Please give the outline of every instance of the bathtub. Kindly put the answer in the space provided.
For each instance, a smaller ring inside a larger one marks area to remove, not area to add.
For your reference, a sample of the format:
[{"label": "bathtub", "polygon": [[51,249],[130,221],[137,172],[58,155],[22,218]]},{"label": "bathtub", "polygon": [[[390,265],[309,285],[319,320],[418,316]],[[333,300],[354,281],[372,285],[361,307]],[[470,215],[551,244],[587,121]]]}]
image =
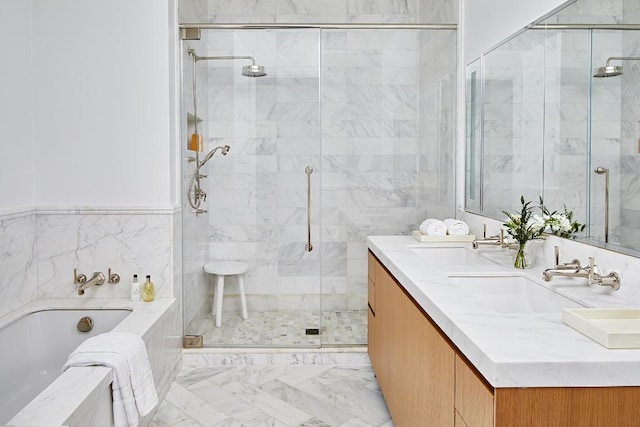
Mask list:
[{"label": "bathtub", "polygon": [[[0,357],[0,425],[5,424],[56,379],[62,374],[61,369],[69,354],[86,338],[110,331],[126,317],[132,310],[47,310],[30,313],[18,319],[0,330],[0,347],[2,351]],[[80,332],[76,326],[82,317],[91,317],[94,327],[88,332]]]},{"label": "bathtub", "polygon": [[[110,331],[129,332],[139,334],[145,342],[158,394],[163,397],[177,372],[181,347],[179,328],[179,311],[175,298],[157,299],[154,303],[132,302],[125,299],[91,300],[38,300],[0,319],[0,425],[25,426],[30,425],[67,426],[110,425],[112,421],[111,393],[112,371],[106,367],[73,367],[61,374],[61,369],[69,354],[84,340],[90,336]],[[94,323],[93,329],[85,334],[77,330],[78,321],[85,316],[91,317]]]}]

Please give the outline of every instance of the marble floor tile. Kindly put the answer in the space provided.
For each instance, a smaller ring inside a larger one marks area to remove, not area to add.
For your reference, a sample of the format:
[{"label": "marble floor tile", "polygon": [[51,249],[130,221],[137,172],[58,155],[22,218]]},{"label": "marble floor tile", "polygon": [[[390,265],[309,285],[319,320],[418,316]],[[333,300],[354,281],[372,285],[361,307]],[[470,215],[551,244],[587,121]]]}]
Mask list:
[{"label": "marble floor tile", "polygon": [[231,365],[223,366],[185,367],[179,374],[166,397],[160,404],[150,426],[155,427],[175,426],[252,427],[264,426],[281,427],[394,427],[370,365]]},{"label": "marble floor tile", "polygon": [[[355,310],[351,311],[337,311],[325,312],[320,316],[309,311],[273,311],[251,312],[248,319],[244,320],[239,313],[224,313],[221,328],[215,327],[215,318],[209,313],[205,318],[193,320],[187,329],[188,334],[202,335],[205,346],[210,347],[229,346],[233,347],[244,346],[262,346],[266,347],[281,346],[353,345],[366,344],[367,338],[367,310]],[[306,328],[319,328],[319,335],[306,335]]]}]

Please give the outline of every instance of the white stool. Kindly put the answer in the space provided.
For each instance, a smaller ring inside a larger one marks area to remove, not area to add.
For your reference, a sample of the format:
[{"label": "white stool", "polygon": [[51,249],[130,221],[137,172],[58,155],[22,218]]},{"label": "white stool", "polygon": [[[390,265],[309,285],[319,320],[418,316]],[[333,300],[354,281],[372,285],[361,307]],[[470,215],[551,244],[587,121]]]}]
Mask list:
[{"label": "white stool", "polygon": [[238,275],[238,284],[240,293],[242,312],[242,318],[246,320],[248,318],[245,293],[244,288],[243,274],[249,269],[249,265],[245,262],[231,261],[213,261],[205,264],[204,269],[205,273],[213,274],[217,276],[215,295],[212,307],[212,313],[216,318],[216,328],[221,326],[223,296],[224,292],[224,284],[225,276],[234,275]]}]

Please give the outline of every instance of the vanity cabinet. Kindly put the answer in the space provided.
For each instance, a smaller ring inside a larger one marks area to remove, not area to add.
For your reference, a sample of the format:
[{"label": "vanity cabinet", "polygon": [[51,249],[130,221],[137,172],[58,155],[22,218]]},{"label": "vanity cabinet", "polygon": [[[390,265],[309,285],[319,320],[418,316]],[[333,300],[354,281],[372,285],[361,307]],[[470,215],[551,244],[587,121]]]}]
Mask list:
[{"label": "vanity cabinet", "polygon": [[404,290],[404,289],[373,255],[369,253],[369,299],[369,353],[377,379],[396,427],[452,426],[459,427],[577,427],[640,426],[640,387],[558,387],[496,388],[489,384]]},{"label": "vanity cabinet", "polygon": [[454,378],[455,356],[454,350],[438,330],[377,260],[369,253],[369,261],[374,265],[369,270],[372,289],[375,293],[375,312],[369,307],[373,322],[369,324],[370,331],[369,336],[374,340],[369,346],[369,352],[375,372],[386,402],[396,426],[423,427],[427,419],[432,426],[454,426]]}]

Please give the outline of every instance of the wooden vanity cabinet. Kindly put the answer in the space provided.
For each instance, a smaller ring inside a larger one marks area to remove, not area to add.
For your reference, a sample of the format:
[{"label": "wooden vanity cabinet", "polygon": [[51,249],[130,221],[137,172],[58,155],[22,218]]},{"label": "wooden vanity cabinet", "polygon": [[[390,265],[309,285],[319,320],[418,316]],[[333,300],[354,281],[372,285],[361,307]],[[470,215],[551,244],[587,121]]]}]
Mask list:
[{"label": "wooden vanity cabinet", "polygon": [[373,255],[369,252],[369,300],[369,353],[378,382],[396,427],[452,426],[459,427],[606,427],[613,426],[640,427],[640,387],[567,387],[495,388],[490,385],[412,299]]},{"label": "wooden vanity cabinet", "polygon": [[389,410],[396,426],[409,427],[424,427],[426,420],[433,426],[454,426],[454,375],[455,353],[436,327],[431,324],[421,310],[396,282],[389,272],[370,254],[369,261],[374,263],[374,268],[369,270],[375,296],[375,310],[372,322],[368,327],[374,331],[369,336],[374,336],[374,342],[369,345],[369,352],[375,372]]},{"label": "wooden vanity cabinet", "polygon": [[490,427],[494,426],[494,399],[493,388],[488,384],[484,380],[467,361],[463,359],[460,355],[456,354],[455,361],[455,399],[456,421],[455,426],[472,427]]}]

